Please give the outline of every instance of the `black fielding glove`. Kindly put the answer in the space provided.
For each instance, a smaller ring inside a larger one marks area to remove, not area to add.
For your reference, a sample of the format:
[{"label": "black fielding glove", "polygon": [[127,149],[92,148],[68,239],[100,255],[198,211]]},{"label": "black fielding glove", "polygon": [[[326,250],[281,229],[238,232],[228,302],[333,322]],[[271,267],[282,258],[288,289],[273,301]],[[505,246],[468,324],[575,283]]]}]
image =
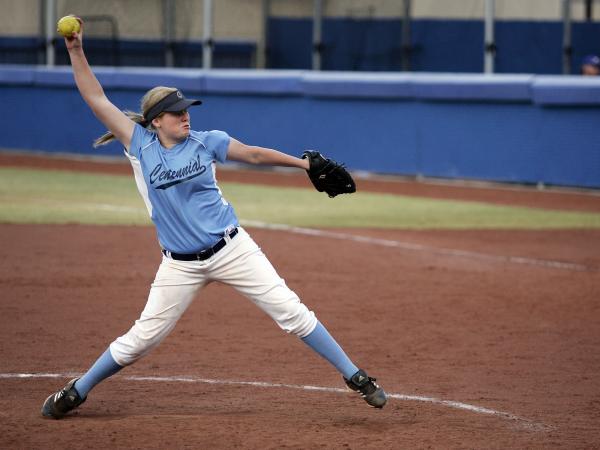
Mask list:
[{"label": "black fielding glove", "polygon": [[356,192],[356,188],[354,180],[344,166],[330,159],[325,158],[322,154],[317,151],[309,150],[302,154],[302,159],[308,159],[310,166],[307,173],[314,187],[320,192],[326,192],[331,199],[340,194],[347,194]]}]

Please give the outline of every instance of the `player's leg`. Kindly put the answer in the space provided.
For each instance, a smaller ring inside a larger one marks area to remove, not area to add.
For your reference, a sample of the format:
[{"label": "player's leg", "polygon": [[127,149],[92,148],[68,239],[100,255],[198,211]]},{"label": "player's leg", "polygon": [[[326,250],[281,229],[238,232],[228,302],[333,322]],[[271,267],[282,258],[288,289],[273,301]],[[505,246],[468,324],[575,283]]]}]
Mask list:
[{"label": "player's leg", "polygon": [[211,276],[218,280],[230,285],[249,298],[266,313],[285,331],[297,335],[302,339],[318,353],[329,361],[347,378],[351,377],[358,369],[327,331],[323,325],[319,323],[314,314],[300,300],[296,293],[289,289],[285,282],[277,273],[264,254],[252,239],[242,230],[229,246],[225,248],[228,252],[219,259],[211,269]]},{"label": "player's leg", "polygon": [[355,365],[323,325],[316,318],[313,312],[306,307],[278,274],[261,250],[245,231],[241,230],[239,234],[225,249],[223,255],[215,260],[215,264],[211,268],[211,277],[230,285],[249,298],[275,321],[282,329],[299,337],[310,347],[334,366],[342,375],[350,388],[362,394],[371,406],[382,407],[387,400],[384,391],[374,383],[374,379],[369,377]]},{"label": "player's leg", "polygon": [[164,258],[152,285],[146,305],[140,317],[126,334],[116,339],[81,378],[73,380],[62,389],[48,398],[42,409],[42,414],[49,417],[60,418],[84,402],[90,390],[100,382],[116,373],[124,367],[133,363],[151,351],[167,336],[194,298],[198,291],[206,282],[200,262],[184,263]]},{"label": "player's leg", "polygon": [[109,348],[115,362],[122,366],[130,365],[147,354],[162,342],[173,329],[179,319],[189,306],[199,291],[207,282],[203,267],[203,262],[198,261],[188,262],[176,261],[165,257],[151,287],[147,303],[139,318],[127,333],[113,341]]}]

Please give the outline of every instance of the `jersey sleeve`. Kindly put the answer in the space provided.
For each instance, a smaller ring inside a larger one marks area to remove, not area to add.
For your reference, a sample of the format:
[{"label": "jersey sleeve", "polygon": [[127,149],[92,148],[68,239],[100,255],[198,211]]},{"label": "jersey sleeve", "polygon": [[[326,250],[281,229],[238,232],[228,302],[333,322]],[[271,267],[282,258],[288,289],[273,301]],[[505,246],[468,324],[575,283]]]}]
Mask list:
[{"label": "jersey sleeve", "polygon": [[154,133],[144,128],[140,125],[136,123],[133,132],[128,152],[130,155],[138,159],[140,158],[140,150],[144,147],[154,139]]},{"label": "jersey sleeve", "polygon": [[224,163],[227,157],[227,153],[230,141],[230,136],[226,132],[214,130],[207,133],[205,140],[207,149],[213,153],[215,159],[219,162]]}]

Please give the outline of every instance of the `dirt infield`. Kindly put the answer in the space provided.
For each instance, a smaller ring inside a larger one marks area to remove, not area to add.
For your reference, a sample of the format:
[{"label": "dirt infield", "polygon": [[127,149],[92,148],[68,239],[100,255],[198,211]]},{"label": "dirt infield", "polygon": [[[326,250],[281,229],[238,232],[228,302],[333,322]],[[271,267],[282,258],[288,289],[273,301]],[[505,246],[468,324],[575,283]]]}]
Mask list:
[{"label": "dirt infield", "polygon": [[[294,337],[285,335],[252,304],[224,285],[208,285],[163,344],[149,356],[97,387],[77,413],[61,421],[43,419],[38,412],[45,397],[68,380],[70,374],[83,372],[114,338],[127,330],[142,309],[160,257],[152,227],[45,226],[0,224],[0,288],[3,296],[0,305],[0,448],[280,449],[345,448],[600,448],[600,328],[600,231],[453,231],[351,230],[352,234],[382,238],[416,246],[385,247],[376,243],[295,234],[285,231],[249,230],[288,283],[328,327],[357,363],[371,371],[393,397],[383,411],[370,410],[358,397],[335,390],[344,387],[338,374]],[[563,196],[578,199],[579,209],[596,210],[598,197],[510,190],[514,204],[532,203],[558,209],[569,207]],[[220,179],[251,176],[223,170]],[[493,190],[474,189],[480,195],[491,196]],[[437,195],[463,197],[451,190]],[[333,390],[301,389],[307,385]],[[284,175],[260,174],[270,179]]]}]

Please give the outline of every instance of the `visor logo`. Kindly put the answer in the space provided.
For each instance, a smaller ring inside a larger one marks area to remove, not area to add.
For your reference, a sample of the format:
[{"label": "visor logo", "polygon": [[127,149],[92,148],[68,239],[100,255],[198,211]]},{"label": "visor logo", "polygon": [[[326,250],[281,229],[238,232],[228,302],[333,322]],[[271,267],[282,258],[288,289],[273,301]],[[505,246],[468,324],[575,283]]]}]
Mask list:
[{"label": "visor logo", "polygon": [[179,91],[178,90],[176,94],[179,99],[182,99],[183,97],[182,93]]}]

